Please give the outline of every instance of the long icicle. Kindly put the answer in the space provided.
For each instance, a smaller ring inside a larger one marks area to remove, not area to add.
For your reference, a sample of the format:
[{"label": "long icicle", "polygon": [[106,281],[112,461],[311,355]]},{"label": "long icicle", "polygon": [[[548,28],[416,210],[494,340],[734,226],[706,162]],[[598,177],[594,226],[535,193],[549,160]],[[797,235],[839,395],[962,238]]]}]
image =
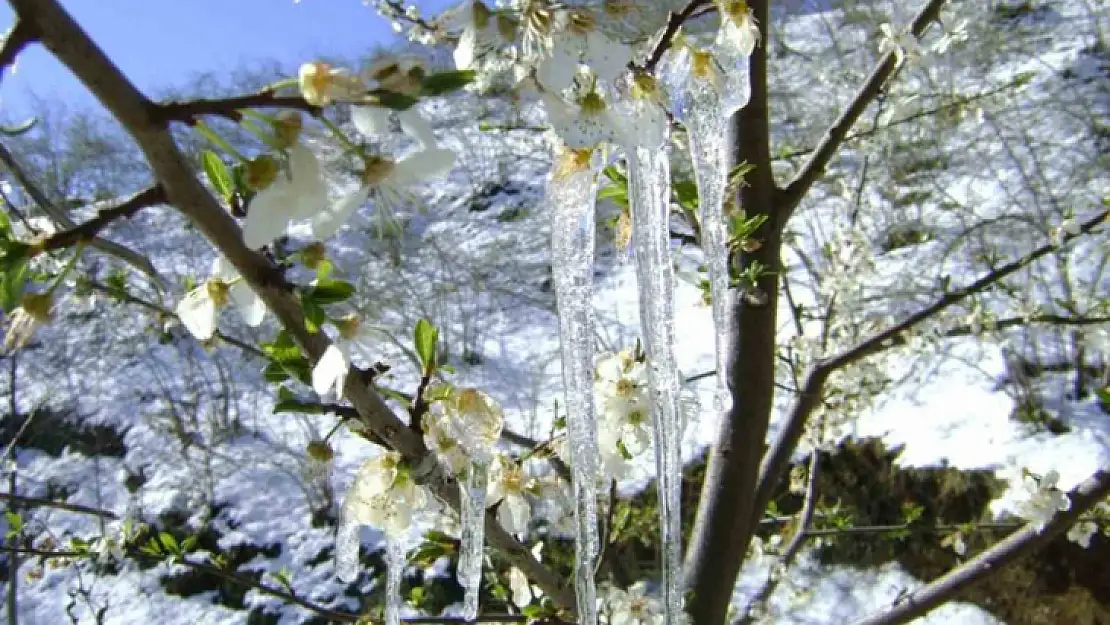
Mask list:
[{"label": "long icicle", "polygon": [[592,302],[595,238],[596,171],[590,164],[590,153],[568,150],[559,156],[548,184],[546,199],[551,213],[553,280],[558,310],[572,483],[575,496],[576,546],[575,581],[579,624],[597,625],[597,614],[594,563],[599,553],[599,544],[596,493],[599,468],[596,415],[593,396],[594,378],[594,314]]},{"label": "long icicle", "polygon": [[639,290],[641,325],[649,367],[648,376],[652,400],[651,407],[654,430],[662,544],[662,578],[666,625],[676,625],[683,621],[681,503],[681,443],[682,427],[679,409],[680,387],[674,349],[674,274],[670,253],[669,207],[671,194],[669,156],[663,145],[628,148],[629,194],[633,220],[632,238]]},{"label": "long icicle", "polygon": [[386,535],[386,563],[387,567],[385,619],[385,625],[401,625],[401,608],[403,604],[403,599],[401,595],[401,583],[406,561],[406,552],[402,541],[398,538]]},{"label": "long icicle", "polygon": [[460,484],[461,551],[459,556],[457,577],[465,592],[463,614],[464,619],[473,620],[477,617],[479,608],[479,595],[482,573],[484,538],[485,505],[488,471],[487,462],[475,461],[470,466],[464,484]]},{"label": "long icicle", "polygon": [[715,329],[717,381],[716,407],[722,412],[728,409],[731,401],[727,381],[727,365],[731,316],[728,290],[730,281],[729,268],[728,234],[724,213],[724,197],[727,184],[727,118],[721,112],[716,94],[699,94],[694,97],[692,110],[686,122],[690,151],[695,171],[695,179],[698,190],[701,243],[709,270],[712,313]]}]

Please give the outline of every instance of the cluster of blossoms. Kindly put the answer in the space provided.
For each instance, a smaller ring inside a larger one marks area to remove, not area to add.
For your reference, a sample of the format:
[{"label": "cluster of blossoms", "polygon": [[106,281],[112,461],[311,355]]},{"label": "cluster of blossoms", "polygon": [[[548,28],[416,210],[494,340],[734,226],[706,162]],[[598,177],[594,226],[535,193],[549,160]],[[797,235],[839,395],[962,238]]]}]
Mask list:
[{"label": "cluster of blossoms", "polygon": [[1024,471],[1021,480],[1022,499],[1017,503],[1016,512],[1020,517],[1030,522],[1040,531],[1050,522],[1057,512],[1069,510],[1071,503],[1066,493],[1060,490],[1057,486],[1059,479],[1059,472],[1052,470],[1038,478]]}]

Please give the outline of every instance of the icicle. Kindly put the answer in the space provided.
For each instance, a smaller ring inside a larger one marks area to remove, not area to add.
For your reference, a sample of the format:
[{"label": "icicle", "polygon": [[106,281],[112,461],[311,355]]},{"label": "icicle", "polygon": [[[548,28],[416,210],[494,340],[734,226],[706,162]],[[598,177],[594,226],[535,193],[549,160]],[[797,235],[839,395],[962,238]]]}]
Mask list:
[{"label": "icicle", "polygon": [[463,614],[463,619],[470,620],[476,619],[479,608],[479,593],[482,574],[484,537],[485,506],[488,470],[488,464],[484,462],[474,462],[469,468],[464,485],[460,485],[461,504],[460,509],[461,531],[461,548],[458,564],[457,577],[465,592]]},{"label": "icicle", "polygon": [[592,290],[595,242],[596,171],[590,164],[590,152],[569,150],[559,156],[547,189],[547,200],[551,214],[553,277],[558,313],[567,416],[572,485],[575,494],[576,550],[575,581],[579,624],[597,625],[596,589],[594,582],[594,563],[599,553],[599,546],[596,492],[599,469],[596,417],[593,396],[594,370],[594,315],[592,305]]},{"label": "icicle", "polygon": [[723,412],[732,402],[727,384],[727,362],[731,321],[729,297],[729,260],[727,223],[724,212],[724,197],[728,179],[729,118],[747,103],[750,96],[749,61],[747,56],[726,46],[719,46],[712,54],[685,48],[679,51],[666,69],[674,114],[686,127],[699,197],[699,218],[701,223],[702,247],[708,263],[716,346],[717,384],[716,407]]},{"label": "icicle", "polygon": [[403,604],[403,599],[401,595],[401,583],[406,561],[406,553],[401,539],[386,536],[386,561],[387,569],[385,619],[385,625],[401,625],[401,608]]},{"label": "icicle", "polygon": [[641,325],[649,367],[648,377],[652,400],[651,411],[653,420],[662,542],[662,576],[665,625],[683,623],[681,503],[681,441],[682,427],[678,405],[680,387],[674,351],[674,275],[670,252],[669,208],[671,191],[669,157],[664,145],[645,145],[627,149],[629,172],[629,193],[633,219],[632,237],[640,299]]}]

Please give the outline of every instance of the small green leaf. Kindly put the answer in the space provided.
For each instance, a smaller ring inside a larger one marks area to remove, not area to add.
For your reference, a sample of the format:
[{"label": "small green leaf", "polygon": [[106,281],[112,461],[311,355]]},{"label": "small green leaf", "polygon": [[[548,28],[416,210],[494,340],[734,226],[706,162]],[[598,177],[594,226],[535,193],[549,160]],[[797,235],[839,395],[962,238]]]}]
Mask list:
[{"label": "small green leaf", "polygon": [[175,537],[170,532],[161,532],[158,536],[158,540],[159,542],[167,553],[176,554],[180,553],[181,549]]},{"label": "small green leaf", "polygon": [[426,319],[422,319],[417,322],[414,333],[415,347],[424,369],[424,374],[427,375],[435,370],[436,348],[438,337],[438,330]]},{"label": "small green leaf", "polygon": [[475,80],[477,73],[473,70],[457,70],[436,73],[424,77],[421,87],[423,96],[435,96],[461,89]]},{"label": "small green leaf", "polygon": [[185,553],[191,552],[197,544],[198,538],[196,535],[190,535],[183,539],[181,543],[181,551]]},{"label": "small green leaf", "polygon": [[354,286],[349,282],[337,280],[319,280],[315,285],[308,288],[306,292],[315,302],[321,305],[325,305],[339,303],[349,299],[355,291]]},{"label": "small green leaf", "polygon": [[283,330],[278,333],[273,342],[260,344],[260,346],[265,354],[274,361],[279,363],[299,360],[304,358],[300,348],[289,333]]},{"label": "small green leaf", "polygon": [[301,296],[302,309],[305,315],[305,324],[307,331],[314,334],[319,332],[323,325],[327,320],[327,315],[320,303],[313,298],[310,293],[305,292]]},{"label": "small green leaf", "polygon": [[18,513],[8,510],[10,511],[5,511],[5,520],[9,528],[9,536],[19,535],[23,527],[23,521],[21,517]]},{"label": "small green leaf", "polygon": [[382,89],[377,89],[370,92],[371,98],[377,105],[394,110],[403,111],[409,109],[418,102],[417,98],[400,93]]},{"label": "small green leaf", "polygon": [[218,154],[209,150],[205,150],[202,154],[202,164],[207,177],[209,181],[221,196],[225,199],[229,198],[235,189],[230,172],[225,164]]}]

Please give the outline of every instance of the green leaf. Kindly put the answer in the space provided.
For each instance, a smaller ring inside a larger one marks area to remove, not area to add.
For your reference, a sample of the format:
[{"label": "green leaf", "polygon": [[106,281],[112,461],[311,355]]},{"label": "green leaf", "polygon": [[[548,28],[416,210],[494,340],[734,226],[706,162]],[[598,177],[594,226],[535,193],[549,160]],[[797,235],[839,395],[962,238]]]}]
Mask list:
[{"label": "green leaf", "polygon": [[0,275],[0,303],[5,313],[10,313],[19,306],[28,281],[26,262],[22,262],[13,267],[9,268]]},{"label": "green leaf", "polygon": [[300,348],[289,333],[283,330],[278,333],[273,342],[269,343],[264,343],[260,345],[264,353],[273,360],[280,363],[287,362],[296,361],[304,358]]},{"label": "green leaf", "polygon": [[202,154],[202,164],[207,177],[209,181],[221,196],[225,199],[229,198],[235,189],[231,175],[225,164],[218,154],[209,150],[205,150]]},{"label": "green leaf", "polygon": [[291,377],[282,364],[277,362],[272,362],[267,365],[263,371],[264,378],[269,382],[274,383],[284,382]]},{"label": "green leaf", "polygon": [[423,78],[421,87],[422,95],[429,96],[435,96],[458,90],[474,81],[477,73],[473,70],[457,70],[441,72],[429,75]]},{"label": "green leaf", "polygon": [[416,350],[424,369],[424,374],[427,375],[435,370],[436,348],[438,337],[438,330],[426,319],[421,319],[416,324],[414,333],[415,345]]},{"label": "green leaf", "polygon": [[375,103],[380,106],[400,111],[407,110],[417,103],[418,99],[408,95],[383,89],[371,90],[370,95]]},{"label": "green leaf", "polygon": [[8,536],[18,535],[21,531],[23,527],[23,521],[21,516],[17,512],[10,511],[5,511],[5,520],[9,528]]},{"label": "green leaf", "polygon": [[301,298],[302,308],[305,315],[305,324],[307,331],[314,334],[319,332],[323,325],[327,320],[327,315],[321,305],[308,293],[302,293]]},{"label": "green leaf", "polygon": [[196,535],[190,535],[183,539],[181,543],[181,551],[187,553],[192,551],[196,545],[198,538]]},{"label": "green leaf", "polygon": [[273,414],[284,413],[321,414],[326,412],[323,406],[310,402],[305,402],[295,399],[285,399],[277,402],[273,409]]},{"label": "green leaf", "polygon": [[177,554],[181,551],[180,546],[174,536],[168,532],[161,532],[158,536],[158,540],[167,553]]},{"label": "green leaf", "polygon": [[321,305],[333,304],[342,302],[350,298],[355,291],[354,286],[349,282],[337,280],[320,280],[313,286],[308,288],[305,292],[308,295],[317,303]]}]

